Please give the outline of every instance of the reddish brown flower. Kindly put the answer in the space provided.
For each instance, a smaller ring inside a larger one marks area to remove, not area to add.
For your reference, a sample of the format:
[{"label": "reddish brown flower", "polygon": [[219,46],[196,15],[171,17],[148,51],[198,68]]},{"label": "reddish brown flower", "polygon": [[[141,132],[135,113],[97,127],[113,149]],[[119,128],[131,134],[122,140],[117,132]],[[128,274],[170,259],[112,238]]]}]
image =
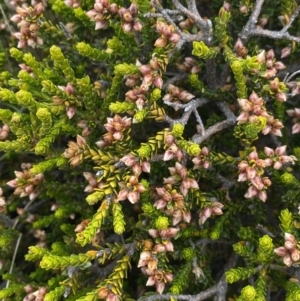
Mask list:
[{"label": "reddish brown flower", "polygon": [[300,258],[300,251],[296,241],[296,239],[293,235],[289,233],[285,233],[285,242],[284,246],[279,247],[275,249],[274,248],[274,253],[279,256],[282,257],[283,263],[288,266],[290,266],[294,263],[295,263],[299,262]]},{"label": "reddish brown flower", "polygon": [[168,93],[163,98],[164,101],[170,102],[179,103],[183,102],[184,103],[188,102],[195,97],[194,95],[190,93],[185,90],[181,90],[181,89],[173,85],[169,84],[167,89]]},{"label": "reddish brown flower", "polygon": [[157,32],[161,34],[161,37],[156,40],[154,46],[163,48],[167,46],[168,42],[175,44],[177,44],[180,39],[180,35],[176,33],[173,25],[169,25],[165,23],[158,21],[156,24],[156,28]]},{"label": "reddish brown flower", "polygon": [[168,271],[166,271],[158,269],[152,270],[146,269],[142,269],[143,272],[148,276],[149,276],[146,286],[151,286],[155,285],[156,289],[159,294],[162,294],[164,290],[165,286],[166,283],[174,281],[173,280],[173,275]]},{"label": "reddish brown flower", "polygon": [[44,179],[44,175],[42,174],[32,175],[29,170],[25,169],[22,170],[24,171],[15,171],[16,179],[7,182],[7,185],[13,188],[15,188],[14,194],[16,195],[20,195],[20,197],[24,197],[29,196],[29,200],[33,200],[38,196],[39,192],[39,189]]},{"label": "reddish brown flower", "polygon": [[146,191],[146,189],[142,184],[138,183],[138,178],[135,176],[130,176],[128,183],[122,182],[119,183],[119,186],[122,188],[118,194],[117,201],[122,201],[128,199],[132,204],[136,203],[139,199],[140,197],[140,193],[142,193]]},{"label": "reddish brown flower", "polygon": [[107,133],[103,136],[104,140],[108,143],[112,143],[114,141],[121,141],[123,138],[123,132],[130,127],[131,123],[131,118],[126,117],[122,117],[117,114],[112,118],[107,118],[108,123],[104,124],[104,127],[107,129],[108,133]]},{"label": "reddish brown flower", "polygon": [[223,214],[222,209],[224,206],[222,203],[215,201],[213,202],[200,211],[199,216],[199,224],[202,225],[206,222],[205,221],[213,215],[221,215]]},{"label": "reddish brown flower", "polygon": [[77,135],[76,140],[76,142],[73,141],[69,141],[68,146],[68,147],[62,155],[62,157],[68,158],[69,159],[69,163],[74,167],[80,164],[83,160],[84,151],[85,151],[87,146],[86,143],[85,139],[79,135]]},{"label": "reddish brown flower", "polygon": [[98,29],[106,28],[108,24],[108,20],[111,16],[116,14],[117,13],[119,8],[118,7],[115,3],[111,4],[110,4],[108,0],[96,0],[95,4],[94,5],[94,9],[90,10],[86,14],[90,19],[92,21],[96,23],[95,28],[95,30],[100,30]]}]

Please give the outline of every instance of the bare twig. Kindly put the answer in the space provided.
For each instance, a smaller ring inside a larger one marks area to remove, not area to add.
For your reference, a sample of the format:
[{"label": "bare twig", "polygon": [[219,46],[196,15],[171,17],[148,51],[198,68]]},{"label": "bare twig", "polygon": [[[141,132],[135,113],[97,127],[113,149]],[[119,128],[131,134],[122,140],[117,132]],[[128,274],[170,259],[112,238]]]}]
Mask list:
[{"label": "bare twig", "polygon": [[199,125],[200,129],[200,134],[204,135],[205,134],[205,130],[204,125],[200,116],[196,108],[193,111],[194,114]]},{"label": "bare twig", "polygon": [[299,43],[300,41],[300,37],[291,36],[290,34],[285,32],[283,33],[274,31],[266,30],[259,28],[255,28],[257,29],[253,29],[253,30],[249,36],[259,36],[266,37],[274,39],[284,39],[292,41]]},{"label": "bare twig", "polygon": [[255,29],[257,22],[258,17],[261,11],[262,6],[264,2],[264,0],[257,0],[255,4],[252,12],[247,23],[244,27],[239,35],[239,37],[244,41],[242,42],[246,42],[252,34]]},{"label": "bare twig", "polygon": [[260,224],[257,224],[256,229],[257,229],[263,233],[268,235],[269,236],[273,238],[276,236],[271,232],[264,226]]},{"label": "bare twig", "polygon": [[232,111],[231,111],[227,105],[223,102],[217,102],[217,105],[218,107],[222,112],[228,119],[233,119],[235,121],[236,118]]},{"label": "bare twig", "polygon": [[262,6],[265,0],[257,0],[247,23],[244,27],[239,35],[243,42],[245,42],[252,36],[257,36],[266,37],[274,39],[284,39],[296,42],[300,42],[300,37],[292,36],[287,32],[299,14],[300,10],[300,6],[299,5],[291,16],[288,24],[283,27],[280,31],[274,31],[263,29],[259,27],[256,27],[258,17],[261,11]]},{"label": "bare twig", "polygon": [[219,122],[207,129],[204,135],[198,135],[198,134],[193,137],[192,141],[199,144],[201,143],[213,135],[225,129],[226,128],[233,126],[235,123],[235,121],[229,120],[227,118],[227,120]]},{"label": "bare twig", "polygon": [[292,24],[295,20],[299,14],[300,10],[300,4],[295,11],[293,13],[290,18],[289,22],[284,26],[280,32],[284,33],[288,31],[287,30],[291,27]]},{"label": "bare twig", "polygon": [[218,105],[227,118],[226,120],[217,123],[207,129],[204,135],[198,134],[194,135],[192,141],[199,144],[206,140],[207,139],[214,134],[219,132],[226,128],[233,126],[236,122],[236,117],[224,103],[220,102]]},{"label": "bare twig", "polygon": [[[167,101],[163,102],[167,105],[172,107],[177,110],[178,109],[184,109],[184,112],[181,118],[179,119],[174,120],[167,116],[164,117],[165,121],[171,124],[172,125],[175,123],[181,123],[182,125],[186,125],[192,112],[195,114],[196,109],[201,106],[208,102],[208,99],[204,98],[197,98],[199,99],[194,99],[189,102],[185,104],[180,104]],[[198,114],[199,120],[196,121],[198,121],[201,128],[201,123],[204,130],[204,127],[201,119],[199,115]]]},{"label": "bare twig", "polygon": [[288,74],[287,75],[288,77],[286,79],[284,79],[285,84],[286,83],[290,82],[293,77],[299,74],[300,74],[300,70],[298,70],[294,72],[290,75],[288,76]]},{"label": "bare twig", "polygon": [[[22,233],[20,233],[18,237],[14,251],[14,252],[12,260],[9,271],[9,274],[11,274],[13,270],[15,260],[18,250],[22,236]],[[10,283],[10,280],[7,280],[6,284],[6,288],[8,288]],[[2,299],[2,301],[3,301],[6,299]]]}]

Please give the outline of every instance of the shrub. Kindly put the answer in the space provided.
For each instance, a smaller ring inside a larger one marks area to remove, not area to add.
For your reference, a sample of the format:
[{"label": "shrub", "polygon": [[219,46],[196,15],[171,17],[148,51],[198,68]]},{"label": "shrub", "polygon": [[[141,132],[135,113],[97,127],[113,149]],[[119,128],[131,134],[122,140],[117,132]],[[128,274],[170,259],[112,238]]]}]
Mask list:
[{"label": "shrub", "polygon": [[300,300],[299,271],[300,249],[299,242],[299,207],[300,111],[297,104],[300,92],[298,31],[300,6],[294,0],[218,1],[158,1],[60,0],[40,1],[12,0],[0,6],[2,12],[0,59],[0,142],[2,175],[0,195],[0,274],[2,278],[0,296],[1,300],[48,301],[69,300],[86,301],[105,300],[110,301],[201,300]]}]

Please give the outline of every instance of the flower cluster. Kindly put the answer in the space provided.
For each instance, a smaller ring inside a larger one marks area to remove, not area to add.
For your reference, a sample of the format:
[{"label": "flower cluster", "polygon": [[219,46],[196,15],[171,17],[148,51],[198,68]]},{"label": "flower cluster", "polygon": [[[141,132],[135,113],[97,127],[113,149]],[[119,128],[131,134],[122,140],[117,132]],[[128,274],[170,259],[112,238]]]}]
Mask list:
[{"label": "flower cluster", "polygon": [[131,154],[128,154],[121,158],[120,161],[125,163],[126,166],[131,167],[133,172],[137,177],[143,172],[150,173],[151,164],[147,161],[142,161],[137,158]]},{"label": "flower cluster", "polygon": [[[148,89],[148,86],[146,85],[142,85],[137,87],[136,87],[133,89],[126,92],[125,96],[126,101],[133,103],[135,103],[138,109],[141,110],[142,110],[146,101],[146,95],[145,95]],[[136,79],[130,78],[129,79],[127,75],[127,82],[129,83],[133,81],[136,81]]]},{"label": "flower cluster", "polygon": [[43,41],[38,35],[39,24],[38,21],[44,11],[43,3],[39,3],[34,6],[34,8],[30,7],[29,8],[17,7],[16,10],[17,14],[13,15],[11,21],[15,22],[20,30],[12,35],[19,40],[18,48],[24,48],[28,46],[35,48],[36,45],[43,45]]},{"label": "flower cluster", "polygon": [[122,201],[127,199],[133,204],[137,202],[140,198],[140,193],[142,193],[146,191],[146,189],[142,184],[138,182],[138,178],[135,176],[130,176],[128,182],[128,183],[123,182],[119,182],[119,186],[122,188],[119,192],[118,194],[117,201]]},{"label": "flower cluster", "polygon": [[[64,100],[60,97],[56,96],[53,96],[52,99],[54,105],[59,105],[64,104],[66,108],[66,113],[69,119],[72,119],[76,112],[76,111],[73,105],[72,107],[69,100]],[[68,83],[67,86],[58,86],[59,89],[65,93],[65,97],[69,98],[69,96],[72,100],[72,95],[74,94],[75,90],[71,83]]]},{"label": "flower cluster", "polygon": [[26,285],[24,288],[25,291],[27,295],[24,297],[23,301],[43,301],[45,296],[47,292],[47,291],[46,287],[39,287],[39,289],[35,291],[34,292],[34,288],[30,285]]},{"label": "flower cluster", "polygon": [[87,146],[86,141],[84,138],[79,135],[77,135],[76,142],[73,141],[69,141],[68,146],[68,147],[62,155],[65,158],[69,159],[69,163],[74,167],[78,165],[82,162],[84,154],[84,150],[85,151]]},{"label": "flower cluster", "polygon": [[291,81],[286,84],[291,90],[292,97],[293,96],[300,94],[300,81]]},{"label": "flower cluster", "polygon": [[101,28],[106,28],[108,24],[108,20],[109,20],[111,16],[117,14],[118,10],[118,5],[114,3],[110,4],[108,0],[96,0],[94,5],[94,9],[90,10],[86,14],[90,19],[91,21],[96,22],[95,29],[96,30],[103,29]]},{"label": "flower cluster", "polygon": [[266,201],[267,197],[266,189],[272,184],[268,177],[261,177],[264,172],[264,168],[268,165],[264,159],[260,159],[256,150],[254,150],[247,156],[246,160],[241,161],[238,166],[239,172],[238,182],[247,181],[250,183],[247,193],[243,196],[250,199],[257,196],[261,200],[264,202]]},{"label": "flower cluster", "polygon": [[279,80],[280,79],[276,78],[271,81],[270,82],[268,86],[269,86],[269,90],[270,94],[275,96],[275,97],[278,101],[282,102],[286,101],[287,97],[286,92],[285,94],[286,88],[286,87],[284,83],[283,82],[279,82]]},{"label": "flower cluster", "polygon": [[200,68],[197,64],[196,60],[194,58],[190,57],[185,57],[183,63],[177,65],[178,69],[184,72],[188,73],[195,74],[199,73],[201,69]]},{"label": "flower cluster", "polygon": [[217,201],[212,201],[211,204],[202,209],[199,213],[199,224],[202,225],[206,222],[205,221],[213,215],[221,215],[223,214],[222,209],[224,206],[223,204]]},{"label": "flower cluster", "polygon": [[300,132],[300,108],[296,108],[294,109],[290,109],[286,111],[289,116],[292,117],[292,121],[294,124],[292,128],[292,134],[295,134]]},{"label": "flower cluster", "polygon": [[156,40],[154,46],[157,47],[165,48],[168,44],[168,43],[177,44],[180,39],[180,35],[177,33],[176,33],[173,25],[169,25],[163,22],[158,21],[156,24],[156,29],[159,34],[161,34],[161,37]]},{"label": "flower cluster", "polygon": [[265,76],[267,78],[271,78],[275,76],[276,75],[278,71],[285,69],[286,67],[282,62],[278,61],[276,61],[275,56],[273,49],[272,49],[265,53],[265,51],[260,52],[257,57],[258,58],[260,63],[265,63],[266,68],[267,68],[264,74],[262,75]]},{"label": "flower cluster", "polygon": [[266,147],[264,147],[264,153],[270,158],[265,159],[266,165],[267,166],[273,166],[273,168],[277,170],[282,168],[283,165],[287,163],[295,164],[295,161],[297,161],[297,159],[295,156],[291,155],[289,156],[285,155],[286,151],[286,145],[283,146],[279,147],[278,147],[274,150],[270,148]]},{"label": "flower cluster", "polygon": [[94,191],[95,189],[100,188],[104,185],[103,182],[98,182],[96,175],[90,172],[84,172],[83,174],[84,178],[88,181],[89,184],[85,187],[84,191],[90,193]]},{"label": "flower cluster", "polygon": [[148,269],[142,269],[142,271],[145,275],[149,276],[146,286],[151,286],[155,285],[156,289],[159,294],[162,294],[163,291],[166,283],[174,281],[173,280],[173,276],[171,272],[169,271],[165,271],[161,269],[150,270]]},{"label": "flower cluster", "polygon": [[16,171],[14,172],[16,177],[17,178],[8,182],[7,181],[7,185],[13,188],[15,188],[14,194],[16,195],[20,195],[20,197],[24,197],[29,196],[29,200],[33,200],[38,196],[39,192],[39,188],[44,179],[44,175],[42,174],[32,175],[28,169],[29,168],[24,168],[23,171]]},{"label": "flower cluster", "polygon": [[184,196],[186,196],[189,190],[192,189],[199,189],[199,187],[197,181],[193,178],[188,178],[188,173],[187,168],[180,164],[181,163],[176,162],[174,167],[170,167],[168,168],[171,174],[171,176],[167,178],[164,178],[164,183],[167,184],[176,184],[179,182],[181,182],[179,189]]},{"label": "flower cluster", "polygon": [[158,194],[158,199],[155,201],[154,206],[155,207],[163,212],[167,215],[172,217],[172,225],[174,226],[178,224],[183,220],[188,223],[191,221],[191,212],[185,208],[184,196],[175,189],[173,189],[172,185],[168,184],[163,187],[156,188],[157,196]]},{"label": "flower cluster", "polygon": [[[150,229],[149,233],[152,237],[156,239],[157,243],[153,246],[152,241],[148,240],[144,241],[144,250],[141,252],[140,257],[138,264],[144,274],[148,276],[147,286],[151,286],[155,285],[158,293],[162,294],[166,283],[172,282],[173,276],[171,272],[159,268],[159,261],[156,255],[168,251],[173,251],[173,245],[169,239],[177,234],[179,230],[176,228],[167,228],[162,230]],[[161,242],[158,241],[161,240]]]},{"label": "flower cluster", "polygon": [[107,120],[108,121],[104,126],[108,132],[109,133],[104,134],[103,137],[106,144],[110,144],[114,142],[115,141],[121,141],[123,138],[123,133],[126,129],[130,128],[131,122],[131,118],[126,117],[122,117],[117,114],[112,118],[108,117]]},{"label": "flower cluster", "polygon": [[143,89],[147,90],[146,86],[147,87],[148,87],[153,84],[156,87],[160,89],[162,88],[163,82],[161,75],[161,71],[164,67],[157,57],[154,56],[150,59],[149,64],[140,66],[139,69],[142,75],[142,83],[141,87],[146,87]]},{"label": "flower cluster", "polygon": [[194,95],[171,84],[169,84],[167,88],[168,93],[163,97],[163,100],[166,101],[175,103],[179,103],[183,102],[184,103],[188,102],[195,97]]},{"label": "flower cluster", "polygon": [[208,148],[207,147],[203,147],[198,155],[192,159],[192,161],[194,164],[194,165],[193,169],[197,169],[202,168],[208,169],[209,168],[211,164],[209,158],[210,152]]},{"label": "flower cluster", "polygon": [[290,266],[294,263],[298,262],[300,258],[300,250],[297,244],[296,238],[291,234],[286,232],[284,236],[285,240],[284,246],[279,247],[273,250],[278,256],[282,257],[283,263],[288,266]]},{"label": "flower cluster", "polygon": [[183,157],[183,153],[182,151],[176,143],[176,139],[175,138],[172,134],[169,134],[165,136],[165,144],[166,142],[165,148],[167,148],[167,149],[164,154],[163,160],[166,161],[172,160],[172,159],[176,158],[179,162],[181,161]]},{"label": "flower cluster", "polygon": [[141,31],[142,27],[142,26],[141,22],[137,20],[138,11],[137,7],[135,3],[132,3],[128,9],[126,9],[122,7],[118,10],[118,12],[122,20],[121,25],[121,26],[125,33],[129,33],[133,31],[133,30],[137,31]]},{"label": "flower cluster", "polygon": [[294,156],[288,156],[284,155],[286,150],[286,146],[281,146],[274,150],[265,146],[264,150],[264,154],[269,158],[264,159],[260,159],[256,150],[252,151],[247,157],[246,160],[241,161],[238,166],[239,174],[238,181],[248,181],[250,185],[247,192],[244,196],[250,199],[257,196],[261,201],[265,202],[267,198],[266,190],[271,184],[271,180],[267,177],[263,177],[265,167],[273,166],[274,169],[280,169],[284,164],[289,163],[295,164],[294,163],[296,159]]},{"label": "flower cluster", "polygon": [[263,98],[259,97],[255,92],[252,92],[249,99],[243,99],[239,98],[238,101],[240,106],[242,110],[241,114],[237,117],[238,124],[253,123],[257,123],[262,118],[267,122],[262,129],[262,133],[265,135],[271,133],[277,136],[283,136],[280,129],[284,127],[283,126],[282,122],[275,118],[267,112],[265,107]]}]

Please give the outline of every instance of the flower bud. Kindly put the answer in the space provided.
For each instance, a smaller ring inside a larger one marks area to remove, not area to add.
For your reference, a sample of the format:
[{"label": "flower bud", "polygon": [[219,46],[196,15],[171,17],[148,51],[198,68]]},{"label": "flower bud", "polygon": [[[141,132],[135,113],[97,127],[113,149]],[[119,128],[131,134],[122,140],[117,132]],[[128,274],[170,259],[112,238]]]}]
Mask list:
[{"label": "flower bud", "polygon": [[288,47],[283,48],[281,51],[281,58],[284,58],[290,55],[291,51],[292,48],[288,46]]},{"label": "flower bud", "polygon": [[246,5],[242,5],[242,7],[241,5],[239,11],[240,9],[240,13],[245,14],[247,14],[249,10],[247,6]]},{"label": "flower bud", "polygon": [[295,249],[291,251],[291,257],[294,262],[295,262],[299,261],[300,257],[299,251]]},{"label": "flower bud", "polygon": [[131,22],[133,19],[132,15],[128,12],[125,12],[122,17],[126,22]]},{"label": "flower bud", "polygon": [[231,10],[231,4],[226,1],[224,1],[223,6],[224,10],[228,12],[232,11]]}]

